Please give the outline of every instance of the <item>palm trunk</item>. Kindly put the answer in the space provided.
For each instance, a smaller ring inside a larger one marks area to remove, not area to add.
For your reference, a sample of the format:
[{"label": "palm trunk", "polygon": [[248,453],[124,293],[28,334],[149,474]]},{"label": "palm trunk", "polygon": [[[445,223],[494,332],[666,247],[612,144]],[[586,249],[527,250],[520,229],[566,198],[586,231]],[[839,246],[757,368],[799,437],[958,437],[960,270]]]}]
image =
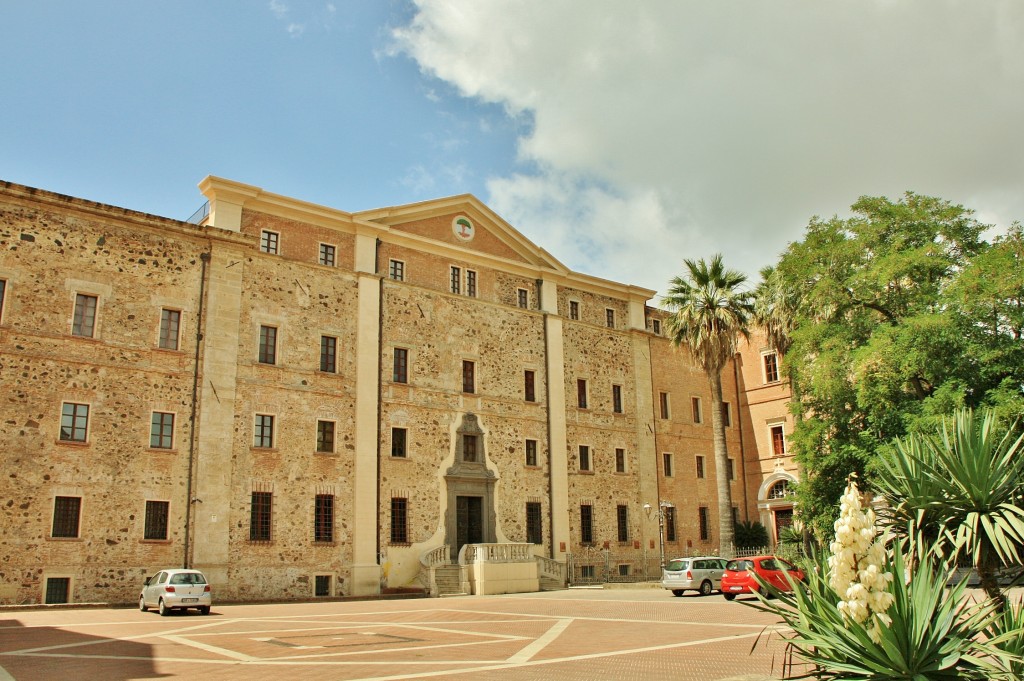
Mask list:
[{"label": "palm trunk", "polygon": [[712,403],[711,408],[718,502],[719,530],[719,545],[720,555],[730,557],[734,556],[734,530],[732,510],[731,483],[728,470],[728,456],[722,410],[723,406],[721,376],[720,370],[708,375],[711,385]]}]

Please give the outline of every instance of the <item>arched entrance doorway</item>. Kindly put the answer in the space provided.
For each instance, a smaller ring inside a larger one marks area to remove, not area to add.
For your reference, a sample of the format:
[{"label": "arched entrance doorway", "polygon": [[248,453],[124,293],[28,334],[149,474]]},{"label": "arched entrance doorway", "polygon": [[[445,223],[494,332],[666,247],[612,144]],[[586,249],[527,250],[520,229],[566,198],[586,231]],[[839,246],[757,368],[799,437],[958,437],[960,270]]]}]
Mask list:
[{"label": "arched entrance doorway", "polygon": [[784,530],[793,526],[794,518],[794,505],[792,484],[796,483],[796,478],[788,473],[782,471],[778,471],[767,478],[762,484],[758,493],[758,506],[762,523],[768,530],[774,544],[778,543]]}]

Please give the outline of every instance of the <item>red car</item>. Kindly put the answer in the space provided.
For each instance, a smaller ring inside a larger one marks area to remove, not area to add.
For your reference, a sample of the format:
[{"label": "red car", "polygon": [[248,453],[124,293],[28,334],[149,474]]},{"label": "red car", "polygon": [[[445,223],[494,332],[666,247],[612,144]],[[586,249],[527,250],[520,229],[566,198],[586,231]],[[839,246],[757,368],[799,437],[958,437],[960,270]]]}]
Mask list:
[{"label": "red car", "polygon": [[720,589],[726,600],[732,600],[739,594],[748,594],[758,591],[762,588],[753,575],[757,574],[765,582],[782,591],[789,591],[793,588],[791,581],[804,581],[804,572],[784,559],[773,556],[755,556],[747,558],[739,558],[729,562],[722,576]]}]

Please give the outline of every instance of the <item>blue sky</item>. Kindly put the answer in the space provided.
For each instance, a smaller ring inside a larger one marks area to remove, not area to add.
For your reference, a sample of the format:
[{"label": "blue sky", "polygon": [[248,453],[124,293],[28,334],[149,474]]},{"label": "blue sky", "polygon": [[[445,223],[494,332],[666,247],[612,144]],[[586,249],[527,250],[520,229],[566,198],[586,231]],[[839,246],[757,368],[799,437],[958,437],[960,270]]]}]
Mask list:
[{"label": "blue sky", "polygon": [[660,290],[686,259],[724,253],[727,263],[753,275],[801,233],[811,215],[841,213],[862,194],[897,196],[909,189],[974,207],[982,219],[1002,227],[1024,218],[1024,4],[1013,0],[866,0],[862,2],[646,0],[635,4],[611,0],[236,0],[167,2],[4,2],[0,10],[0,131],[0,179],[175,218],[187,218],[203,201],[195,185],[208,173],[348,211],[473,192],[516,227],[575,270]]}]

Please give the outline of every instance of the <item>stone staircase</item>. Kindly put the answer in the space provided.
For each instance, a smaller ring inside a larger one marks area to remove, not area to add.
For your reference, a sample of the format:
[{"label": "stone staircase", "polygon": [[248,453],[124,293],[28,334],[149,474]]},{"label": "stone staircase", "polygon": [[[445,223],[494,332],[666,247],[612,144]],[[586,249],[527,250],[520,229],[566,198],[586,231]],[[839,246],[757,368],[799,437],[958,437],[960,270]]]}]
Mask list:
[{"label": "stone staircase", "polygon": [[543,591],[564,590],[566,588],[563,580],[560,580],[554,577],[545,575],[540,575],[540,590]]},{"label": "stone staircase", "polygon": [[434,568],[434,576],[438,597],[454,596],[465,595],[469,594],[468,582],[463,581],[463,575],[464,569],[458,565],[452,564],[450,565],[441,565]]}]

